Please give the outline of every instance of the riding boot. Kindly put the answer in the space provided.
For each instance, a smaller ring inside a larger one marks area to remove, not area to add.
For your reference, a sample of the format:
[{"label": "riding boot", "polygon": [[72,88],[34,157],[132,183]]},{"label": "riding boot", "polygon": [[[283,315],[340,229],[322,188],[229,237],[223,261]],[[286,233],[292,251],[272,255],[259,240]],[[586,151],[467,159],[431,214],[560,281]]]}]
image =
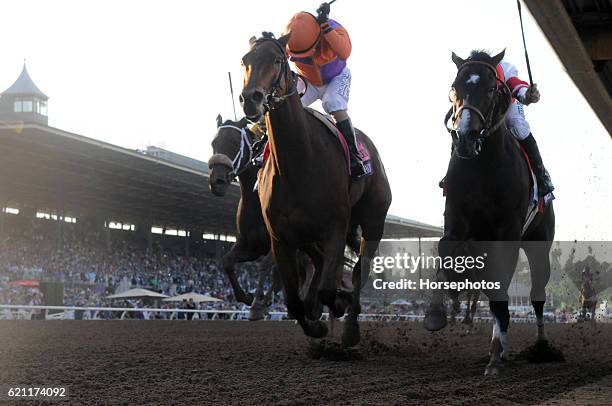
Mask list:
[{"label": "riding boot", "polygon": [[350,158],[350,162],[351,178],[356,179],[366,174],[362,159],[359,155],[357,148],[356,135],[350,119],[347,119],[336,123],[337,128],[341,132],[345,139],[348,145]]},{"label": "riding boot", "polygon": [[519,142],[526,152],[530,160],[532,168],[536,177],[540,197],[542,197],[553,191],[554,189],[549,173],[545,168],[535,139],[531,133],[530,133],[528,137]]}]

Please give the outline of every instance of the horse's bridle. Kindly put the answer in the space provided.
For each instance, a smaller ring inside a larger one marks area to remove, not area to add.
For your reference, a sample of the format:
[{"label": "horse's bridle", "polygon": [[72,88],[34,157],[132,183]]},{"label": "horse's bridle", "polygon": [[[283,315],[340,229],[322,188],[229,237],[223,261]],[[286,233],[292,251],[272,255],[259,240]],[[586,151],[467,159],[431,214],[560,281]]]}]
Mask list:
[{"label": "horse's bridle", "polygon": [[[271,36],[265,36],[256,40],[255,45],[256,46],[264,42],[271,41],[280,51],[284,59],[281,69],[268,94],[264,95],[264,100],[263,104],[266,112],[277,108],[287,99],[291,96],[297,93],[297,89],[295,73],[290,70],[289,63],[285,51],[285,47],[275,38]],[[281,95],[281,83],[284,78],[285,82],[285,89],[289,89],[287,93]],[[287,75],[288,71],[290,75]]]},{"label": "horse's bridle", "polygon": [[458,109],[454,112],[454,105],[449,110],[444,119],[444,124],[447,130],[451,135],[454,141],[458,142],[459,139],[457,130],[448,126],[448,120],[453,116],[453,125],[460,116],[464,109],[475,113],[483,123],[483,128],[475,139],[480,144],[503,125],[512,101],[512,95],[510,90],[506,83],[498,77],[496,69],[489,63],[481,61],[467,61],[458,70],[457,76],[466,67],[472,65],[479,65],[484,66],[492,71],[496,79],[496,83],[501,84],[496,92],[500,92],[508,97],[508,106],[497,122],[493,125],[487,126],[494,118],[492,114],[496,106],[496,103],[491,103],[491,106],[486,116],[475,106],[465,103]]},{"label": "horse's bridle", "polygon": [[[232,129],[238,131],[241,136],[240,148],[234,157],[231,161],[231,167],[228,162],[224,161],[218,163],[223,164],[233,169],[232,170],[233,179],[238,176],[248,169],[250,164],[253,157],[253,151],[252,144],[245,128],[241,128],[233,125],[223,125],[217,128],[220,130],[226,128]],[[245,150],[248,150],[248,159],[246,160],[246,164],[242,165],[245,155]]]}]

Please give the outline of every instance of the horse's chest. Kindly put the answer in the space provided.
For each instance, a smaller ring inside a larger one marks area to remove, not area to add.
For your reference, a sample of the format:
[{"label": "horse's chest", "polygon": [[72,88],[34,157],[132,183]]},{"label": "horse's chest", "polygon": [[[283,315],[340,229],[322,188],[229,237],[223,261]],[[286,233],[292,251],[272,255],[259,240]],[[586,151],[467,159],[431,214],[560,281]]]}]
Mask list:
[{"label": "horse's chest", "polygon": [[260,198],[264,220],[276,239],[291,241],[300,241],[307,237],[311,232],[310,220],[312,216],[310,216],[293,196],[293,195],[286,190],[271,182],[267,186],[264,182],[265,189],[260,191]]}]

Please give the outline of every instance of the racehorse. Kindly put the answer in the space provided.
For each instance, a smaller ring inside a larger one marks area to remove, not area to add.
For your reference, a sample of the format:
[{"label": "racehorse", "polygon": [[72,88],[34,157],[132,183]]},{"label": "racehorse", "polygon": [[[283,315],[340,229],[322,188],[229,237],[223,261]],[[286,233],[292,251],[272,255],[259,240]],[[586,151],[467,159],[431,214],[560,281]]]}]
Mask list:
[{"label": "racehorse", "polygon": [[579,301],[581,308],[581,321],[587,321],[587,314],[590,313],[591,321],[595,323],[596,319],[597,293],[593,286],[593,275],[588,266],[581,272],[581,281]]},{"label": "racehorse", "polygon": [[[359,343],[360,291],[369,274],[371,262],[383,234],[386,214],[391,201],[391,190],[383,166],[376,148],[366,135],[357,130],[357,138],[369,151],[374,170],[372,174],[353,182],[349,178],[348,164],[340,142],[329,130],[325,124],[306,112],[297,93],[295,75],[291,72],[285,50],[290,34],[277,39],[271,34],[266,33],[259,39],[251,38],[249,52],[243,56],[244,86],[240,97],[244,112],[251,121],[258,121],[264,114],[269,135],[270,154],[258,178],[260,199],[264,220],[272,241],[272,249],[282,280],[288,309],[302,327],[305,334],[312,337],[323,337],[328,333],[325,323],[306,317],[312,305],[301,300],[298,293],[298,271],[296,261],[296,250],[302,250],[310,256],[316,270],[311,284],[319,301],[328,306],[333,316],[340,317],[349,308],[342,336],[342,345],[349,347]],[[345,242],[354,246],[353,231],[359,226],[362,232],[359,259],[353,269],[353,293],[341,288]]]},{"label": "racehorse", "polygon": [[[479,300],[480,294],[480,290],[473,289],[466,291],[466,307],[465,314],[462,320],[462,324],[465,324],[469,326],[473,326],[473,319],[476,312]],[[460,313],[460,307],[461,303],[458,292],[451,292],[450,294],[452,302],[451,313],[450,318],[451,324],[455,324],[456,320],[456,316]]]},{"label": "racehorse", "polygon": [[[491,311],[495,319],[489,362],[485,370],[485,376],[499,373],[507,343],[507,334],[510,317],[508,307],[508,288],[514,272],[520,248],[524,249],[530,264],[532,285],[531,298],[537,319],[537,340],[545,341],[543,312],[546,286],[550,276],[549,252],[554,235],[555,218],[552,203],[543,206],[543,212],[537,214],[527,229],[523,231],[530,198],[530,171],[521,151],[505,124],[505,115],[512,99],[509,89],[497,76],[495,68],[503,58],[504,52],[494,56],[482,51],[474,51],[466,61],[452,53],[452,59],[458,70],[451,92],[453,105],[445,120],[453,117],[453,128],[449,128],[454,146],[447,173],[444,235],[439,244],[440,257],[456,257],[461,254],[484,255],[487,261],[484,269],[475,271],[484,281],[499,282],[499,289],[491,288],[483,291],[489,298]],[[443,305],[443,290],[435,290],[425,321],[426,328],[433,331],[443,328],[446,323],[446,311]],[[437,273],[438,280],[457,280],[466,277],[451,269],[440,268]]]},{"label": "racehorse", "polygon": [[[253,152],[253,145],[256,140],[255,135],[247,127],[247,122],[245,118],[236,122],[229,120],[224,123],[220,115],[217,118],[217,133],[212,142],[213,155],[209,160],[209,185],[212,192],[217,196],[224,196],[228,187],[237,176],[240,183],[241,196],[236,215],[237,231],[237,239],[231,250],[222,257],[222,266],[229,279],[237,301],[250,305],[249,320],[260,320],[263,316],[275,290],[280,288],[278,279],[272,269],[273,265],[270,252],[270,240],[261,213],[261,208],[258,195],[253,190],[256,180],[258,168],[251,163]],[[238,281],[234,272],[234,264],[258,260],[257,266],[260,274],[257,291],[254,297],[251,293],[244,292]],[[272,275],[272,280],[268,291],[264,296],[262,291],[266,279]]]}]

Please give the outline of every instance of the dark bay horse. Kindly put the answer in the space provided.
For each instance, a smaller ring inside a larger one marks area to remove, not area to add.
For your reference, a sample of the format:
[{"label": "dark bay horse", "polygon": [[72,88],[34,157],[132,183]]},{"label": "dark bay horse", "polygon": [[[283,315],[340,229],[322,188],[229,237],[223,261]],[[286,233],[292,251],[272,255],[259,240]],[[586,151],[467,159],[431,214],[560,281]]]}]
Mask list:
[{"label": "dark bay horse", "polygon": [[[507,344],[507,334],[510,317],[508,307],[508,288],[514,273],[520,248],[524,249],[530,264],[532,285],[531,298],[537,319],[537,340],[545,340],[543,312],[546,286],[550,276],[549,252],[554,236],[555,220],[552,202],[533,221],[527,230],[523,231],[530,195],[530,176],[527,164],[513,137],[505,125],[505,115],[512,98],[508,87],[497,78],[495,67],[503,59],[504,51],[493,57],[484,52],[474,51],[466,61],[453,54],[452,58],[458,70],[452,89],[452,108],[446,118],[453,117],[453,129],[448,128],[453,138],[454,151],[449,164],[446,180],[447,194],[444,216],[445,222],[444,235],[439,244],[439,252],[442,257],[464,255],[486,255],[486,266],[472,275],[486,281],[499,282],[499,289],[491,288],[483,291],[489,298],[491,311],[495,319],[489,361],[484,374],[498,374]],[[446,311],[443,305],[443,290],[436,290],[425,320],[426,329],[436,331],[446,325]],[[438,280],[462,280],[466,277],[450,269],[440,269],[437,274]]]},{"label": "dark bay horse", "polygon": [[[382,237],[387,210],[391,202],[391,191],[381,160],[374,145],[365,134],[357,130],[357,137],[369,150],[374,169],[374,174],[351,183],[346,160],[340,142],[331,135],[324,124],[306,112],[297,93],[295,77],[290,69],[285,50],[289,35],[276,39],[271,34],[265,35],[260,39],[252,39],[250,51],[243,57],[244,83],[241,99],[244,112],[250,120],[257,121],[265,114],[270,146],[270,155],[259,176],[259,194],[264,220],[272,241],[272,250],[282,279],[288,308],[309,337],[324,337],[328,330],[323,322],[307,318],[311,304],[305,304],[299,297],[298,273],[296,255],[297,250],[305,251],[310,257],[316,269],[312,284],[319,301],[329,307],[334,316],[339,317],[349,308],[342,337],[343,346],[357,345],[360,337],[357,319],[360,312],[360,290],[369,273],[370,263]],[[344,250],[347,237],[357,226],[361,227],[362,235],[359,259],[353,269],[353,292],[341,289],[344,259]]]},{"label": "dark bay horse", "polygon": [[[236,215],[237,233],[237,239],[230,251],[222,257],[222,266],[229,279],[235,295],[236,300],[251,306],[249,320],[258,320],[263,318],[267,306],[276,288],[280,288],[276,277],[272,275],[273,263],[270,252],[270,240],[261,213],[261,208],[258,195],[253,189],[256,181],[258,168],[251,163],[253,145],[256,140],[255,136],[247,127],[247,122],[244,118],[237,122],[229,120],[224,123],[221,116],[217,116],[217,133],[212,142],[213,155],[209,160],[209,185],[212,192],[217,196],[224,196],[228,187],[237,176],[240,182],[241,196]],[[257,291],[255,297],[250,293],[244,292],[237,279],[234,270],[234,264],[256,260],[260,276]],[[272,278],[268,292],[262,296],[263,285],[268,277]]]}]

